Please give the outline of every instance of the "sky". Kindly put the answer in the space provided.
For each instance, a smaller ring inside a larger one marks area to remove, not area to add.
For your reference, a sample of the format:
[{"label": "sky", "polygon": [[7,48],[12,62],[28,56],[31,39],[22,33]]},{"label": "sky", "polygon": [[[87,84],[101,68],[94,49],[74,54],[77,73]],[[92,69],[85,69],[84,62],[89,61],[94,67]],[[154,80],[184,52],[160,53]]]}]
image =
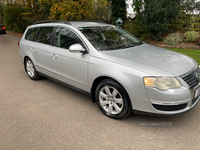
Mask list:
[{"label": "sky", "polygon": [[132,0],[126,0],[126,4],[128,5],[127,10],[127,16],[134,17],[133,7],[131,6],[132,4]]}]

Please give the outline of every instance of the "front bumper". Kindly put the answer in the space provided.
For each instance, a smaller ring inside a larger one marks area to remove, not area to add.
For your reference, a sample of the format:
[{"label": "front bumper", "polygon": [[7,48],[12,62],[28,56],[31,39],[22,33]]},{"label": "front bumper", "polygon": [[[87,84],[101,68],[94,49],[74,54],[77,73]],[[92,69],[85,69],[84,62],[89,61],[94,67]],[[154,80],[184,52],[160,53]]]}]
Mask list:
[{"label": "front bumper", "polygon": [[178,78],[182,84],[182,88],[170,89],[165,91],[157,90],[159,89],[149,87],[145,87],[146,93],[148,97],[148,99],[139,99],[131,97],[132,105],[133,112],[145,112],[146,114],[165,115],[173,115],[180,114],[186,112],[190,110],[197,104],[200,99],[200,66],[198,66],[193,69],[187,73],[180,76]]},{"label": "front bumper", "polygon": [[195,97],[195,93],[200,87],[200,83],[195,89],[191,90],[190,91],[187,87],[183,87],[178,89],[171,89],[167,91],[161,91],[154,88],[146,88],[147,96],[148,94],[149,99],[141,99],[131,98],[132,102],[132,108],[134,113],[144,114],[165,115],[175,115],[183,113],[188,111],[191,109],[197,104],[200,99],[200,95],[199,95]]}]

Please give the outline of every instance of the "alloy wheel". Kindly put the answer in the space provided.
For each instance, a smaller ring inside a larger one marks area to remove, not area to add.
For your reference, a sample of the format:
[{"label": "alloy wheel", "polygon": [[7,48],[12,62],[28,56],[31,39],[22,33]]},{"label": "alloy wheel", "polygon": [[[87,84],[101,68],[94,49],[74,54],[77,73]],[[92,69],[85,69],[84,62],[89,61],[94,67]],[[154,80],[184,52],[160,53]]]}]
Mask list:
[{"label": "alloy wheel", "polygon": [[105,86],[102,88],[101,89],[99,93],[99,98],[100,106],[108,113],[114,115],[121,113],[122,110],[124,106],[123,98],[120,93],[117,89],[111,86]]}]

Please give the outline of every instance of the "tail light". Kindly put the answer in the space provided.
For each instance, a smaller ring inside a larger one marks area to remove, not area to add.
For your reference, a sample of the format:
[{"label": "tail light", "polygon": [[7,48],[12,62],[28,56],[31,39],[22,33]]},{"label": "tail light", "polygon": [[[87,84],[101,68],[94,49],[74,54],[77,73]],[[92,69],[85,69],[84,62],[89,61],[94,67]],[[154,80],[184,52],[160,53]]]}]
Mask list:
[{"label": "tail light", "polygon": [[18,46],[19,48],[20,41],[18,42]]},{"label": "tail light", "polygon": [[5,27],[2,27],[2,29],[5,29]]}]

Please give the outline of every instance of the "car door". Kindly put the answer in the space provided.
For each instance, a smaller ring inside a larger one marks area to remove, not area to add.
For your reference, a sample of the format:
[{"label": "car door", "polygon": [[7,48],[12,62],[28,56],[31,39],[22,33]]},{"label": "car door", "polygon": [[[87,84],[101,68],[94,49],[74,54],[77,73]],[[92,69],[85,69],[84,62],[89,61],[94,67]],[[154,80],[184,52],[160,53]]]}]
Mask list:
[{"label": "car door", "polygon": [[35,28],[31,28],[27,29],[26,33],[25,34],[24,38],[21,38],[19,48],[20,46],[19,50],[19,54],[22,62],[24,62],[24,60],[23,60],[25,56],[29,56],[31,60],[33,60],[34,61],[31,50],[30,51],[30,47],[32,44],[34,42],[36,33],[37,33],[38,27],[33,27]]},{"label": "car door", "polygon": [[36,37],[36,41],[31,44],[30,49],[32,53],[34,61],[37,71],[38,71],[47,75],[50,75],[51,77],[51,53],[50,51],[52,46],[49,44],[51,44],[51,40],[52,34],[54,27],[40,27],[40,28]]},{"label": "car door", "polygon": [[80,44],[85,48],[85,47],[82,41],[79,37],[75,32],[68,28],[62,27],[57,27],[55,31],[54,45],[51,50],[52,54],[52,70],[54,74],[54,78],[55,78],[61,81],[77,87],[82,89],[86,86],[87,80],[87,69],[88,65],[89,55],[87,52],[86,54],[80,53],[73,53],[68,50],[71,45],[79,43]]}]

